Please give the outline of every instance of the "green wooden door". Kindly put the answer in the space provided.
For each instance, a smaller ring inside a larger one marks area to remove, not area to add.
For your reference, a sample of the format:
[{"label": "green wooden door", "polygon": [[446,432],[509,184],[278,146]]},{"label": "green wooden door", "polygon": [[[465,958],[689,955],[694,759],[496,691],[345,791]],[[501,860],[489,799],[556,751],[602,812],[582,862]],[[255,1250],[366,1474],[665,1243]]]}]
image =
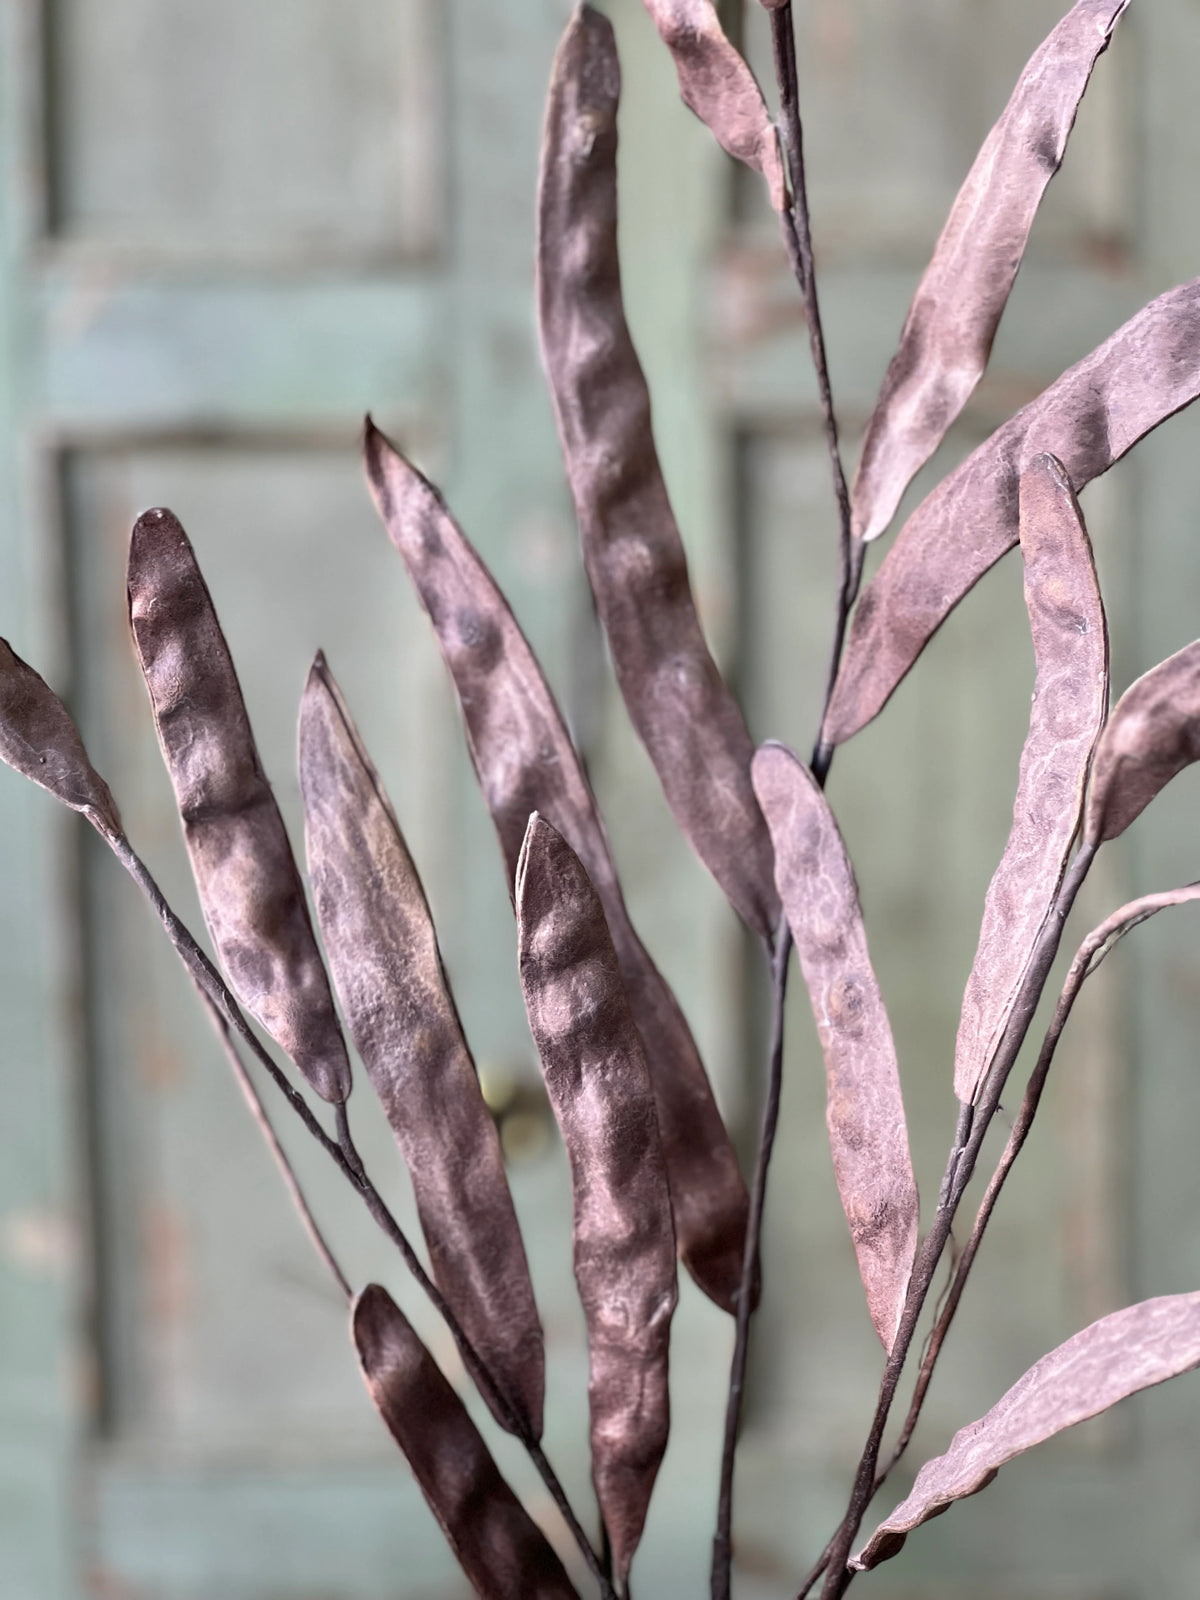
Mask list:
[{"label": "green wooden door", "polygon": [[[585,599],[532,328],[532,203],[542,94],[564,3],[185,4],[175,0],[5,0],[3,18],[4,211],[0,216],[3,630],[69,694],[140,846],[188,922],[200,926],[123,621],[123,547],[137,510],[169,503],[192,534],[230,636],[268,768],[298,840],[293,717],[311,652],[324,646],[380,763],[428,885],[468,1032],[487,1080],[518,1109],[505,1128],[549,1346],[549,1449],[578,1501],[586,1504],[584,1357],[569,1276],[564,1162],[546,1127],[515,979],[511,911],[440,663],[360,484],[355,437],[367,407],[433,472],[514,602],[585,743],[639,924],[686,1005],[728,1114],[743,1137],[756,1112],[756,974],[731,915],[674,833],[652,773],[614,701]],[[320,1274],[187,988],[128,886],[72,824],[14,779],[4,782],[4,1160],[0,1168],[0,1580],[6,1600],[407,1600],[464,1593],[438,1533],[360,1391],[338,1301]],[[828,623],[832,518],[801,325],[767,217],[677,102],[671,73],[637,0],[613,0],[625,63],[625,248],[630,317],[654,387],[659,442],[714,645],[741,687],[757,734],[810,739]],[[1093,1000],[1025,1175],[1005,1204],[913,1458],[981,1410],[1044,1348],[1107,1308],[1196,1283],[1189,1027],[1196,971],[1182,925],[1152,932]],[[881,724],[839,757],[831,790],[857,859],[874,947],[896,1024],[926,1194],[950,1129],[949,1052],[985,884],[1004,839],[1031,675],[1015,568],[975,595]],[[1020,64],[1059,12],[1057,1],[812,4],[801,19],[813,200],[835,381],[852,450],[941,214]],[[1200,15],[1175,0],[1131,18],[1102,68],[1020,284],[989,379],[958,430],[960,451],[1200,257],[1186,195],[1194,118],[1187,92]],[[879,1365],[830,1180],[812,1032],[798,994],[740,1499],[739,1595],[783,1597],[835,1521]],[[880,1592],[1138,1600],[1195,1593],[1194,1388],[1186,1384],[1032,1462],[915,1539]],[[1087,497],[1113,616],[1117,684],[1200,631],[1190,547],[1195,418],[1180,419]],[[638,1571],[641,1595],[703,1594],[730,1327],[686,1285],[673,1358],[675,1429]],[[333,1180],[291,1139],[311,1194],[356,1281],[384,1275],[454,1373],[453,1351]],[[1186,776],[1092,899],[1195,877]],[[370,1165],[412,1220],[391,1142],[361,1087],[352,1107]],[[499,1458],[539,1513],[547,1511],[520,1455],[501,1440]],[[748,46],[761,49],[761,11],[747,7]]]}]

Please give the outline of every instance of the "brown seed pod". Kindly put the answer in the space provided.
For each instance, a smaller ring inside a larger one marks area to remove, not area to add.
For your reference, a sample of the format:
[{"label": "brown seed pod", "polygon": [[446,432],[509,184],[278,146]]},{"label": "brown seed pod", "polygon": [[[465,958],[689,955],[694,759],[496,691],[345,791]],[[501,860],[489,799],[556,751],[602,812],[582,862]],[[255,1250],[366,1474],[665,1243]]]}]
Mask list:
[{"label": "brown seed pod", "polygon": [[129,555],[128,594],[131,628],[177,802],[205,921],[236,996],[290,1056],[318,1094],[335,1103],[345,1101],[351,1089],[350,1068],[298,872],[276,802],[261,765],[234,667],[207,589],[184,531],[171,512],[160,509],[145,512],[134,526]]},{"label": "brown seed pod", "polygon": [[717,1304],[732,1312],[739,1285],[749,1198],[685,1017],[629,921],[602,822],[576,752],[539,665],[493,579],[449,513],[439,494],[369,422],[366,437],[366,468],[376,504],[431,621],[457,691],[473,765],[499,837],[512,889],[529,814],[540,810],[578,854],[601,900],[650,1067],[680,1252],[697,1283]]},{"label": "brown seed pod", "polygon": [[867,431],[853,489],[853,531],[864,542],[878,537],[890,523],[906,487],[948,432],[986,368],[995,333],[1015,279],[1042,196],[1062,161],[1078,108],[1093,69],[1129,0],[1079,0],[1030,58],[1002,115],[989,133],[957,196],[914,298]]},{"label": "brown seed pod", "polygon": [[919,1215],[918,1193],[912,1167],[895,1048],[884,1003],[870,960],[854,876],[837,823],[821,790],[804,764],[783,745],[767,744],[755,756],[752,777],[774,841],[778,885],[812,1004],[827,1071],[827,1122],[836,1180],[850,1229],[872,1320],[885,1348],[890,1352],[901,1315],[916,1252]]},{"label": "brown seed pod", "polygon": [[309,870],[319,922],[343,1014],[410,1172],[433,1277],[527,1438],[541,1438],[544,1387],[543,1341],[526,1256],[504,1169],[497,1131],[483,1100],[473,1063],[445,976],[429,907],[390,802],[322,655],[316,657],[301,703],[299,749]]},{"label": "brown seed pod", "polygon": [[880,1525],[851,1565],[856,1570],[868,1570],[898,1553],[912,1529],[989,1484],[1001,1466],[1036,1445],[1112,1407],[1122,1399],[1200,1366],[1200,1293],[1184,1293],[1148,1300],[1100,1319],[1036,1362],[983,1418],[958,1431],[946,1453],[923,1464],[908,1498]]},{"label": "brown seed pod", "polygon": [[781,212],[787,204],[787,192],[778,134],[770,118],[762,93],[746,62],[725,35],[712,0],[645,0],[646,8],[672,56],[684,102],[709,129],[725,151],[765,177],[773,208]]},{"label": "brown seed pod", "polygon": [[765,940],[772,936],[778,915],[770,842],[748,775],[754,747],[745,723],[708,650],[690,589],[684,548],[667,494],[652,434],[650,397],[623,312],[618,252],[616,167],[619,70],[612,29],[607,19],[586,5],[575,12],[557,51],[547,110],[539,189],[538,302],[542,348],[579,525],[585,564],[627,711],[653,762],[676,821],[740,915]]},{"label": "brown seed pod", "polygon": [[676,1302],[675,1246],[669,1193],[649,1072],[599,898],[578,858],[558,833],[536,813],[530,817],[516,877],[520,975],[530,1026],[571,1165],[574,1206],[574,1267],[587,1325],[593,1481],[622,1585],[640,1538],[653,1485],[667,1442],[669,1423],[668,1364],[670,1325]]},{"label": "brown seed pod", "polygon": [[86,815],[103,835],[112,836],[122,833],[118,811],[107,785],[91,764],[76,726],[60,700],[34,669],[16,655],[6,641],[0,639],[0,760],[49,791],[64,804]]},{"label": "brown seed pod", "polygon": [[1084,837],[1096,844],[1118,837],[1179,771],[1200,758],[1200,644],[1198,640],[1157,665],[1129,687],[1114,709],[1096,748],[1086,807]]},{"label": "brown seed pod", "polygon": [[409,1463],[424,1496],[474,1590],[486,1600],[579,1600],[556,1553],[508,1486],[465,1407],[398,1307],[382,1287],[370,1284],[356,1299],[351,1314],[352,1335],[370,1397]]},{"label": "brown seed pod", "polygon": [[1037,667],[1029,730],[1022,756],[1011,833],[987,894],[978,948],[965,993],[955,1058],[955,1093],[962,1103],[974,1101],[1000,1043],[1038,940],[1054,905],[1079,823],[1089,763],[1108,708],[1108,643],[1105,616],[1086,527],[1065,472],[1054,456],[1036,456],[1020,481],[1020,537],[1025,566],[1025,591]]},{"label": "brown seed pod", "polygon": [[1144,435],[1200,395],[1200,278],[1159,296],[1000,428],[927,497],[908,520],[855,610],[845,654],[821,734],[825,744],[842,744],[877,715],[941,623],[986,571],[1018,541],[1018,478],[1036,454],[1049,451],[1061,461],[1076,492],[1106,470]]}]

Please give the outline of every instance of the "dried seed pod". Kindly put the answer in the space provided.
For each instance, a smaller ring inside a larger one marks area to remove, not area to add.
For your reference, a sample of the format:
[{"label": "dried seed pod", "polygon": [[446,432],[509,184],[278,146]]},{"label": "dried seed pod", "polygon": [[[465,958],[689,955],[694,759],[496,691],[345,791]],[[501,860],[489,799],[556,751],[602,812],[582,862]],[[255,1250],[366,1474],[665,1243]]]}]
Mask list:
[{"label": "dried seed pod", "polygon": [[651,1072],[681,1256],[701,1288],[717,1303],[732,1312],[739,1285],[749,1198],[685,1017],[629,921],[602,822],[576,752],[539,665],[494,581],[435,490],[369,422],[366,439],[367,472],[376,504],[430,618],[457,691],[473,765],[498,834],[512,889],[529,814],[540,810],[579,855],[602,903]]},{"label": "dried seed pod", "polygon": [[544,1387],[543,1341],[526,1256],[505,1173],[497,1131],[487,1109],[445,975],[428,904],[390,802],[322,655],[317,655],[301,702],[299,748],[309,870],[319,922],[343,1014],[409,1170],[433,1277],[527,1438],[541,1438]]},{"label": "dried seed pod", "polygon": [[1077,492],[1106,470],[1144,435],[1200,395],[1200,278],[1162,294],[1001,427],[927,497],[908,520],[855,610],[845,653],[821,735],[827,745],[844,742],[876,716],[942,622],[985,572],[1018,541],[1018,479],[1035,455],[1047,451],[1059,458]]},{"label": "dried seed pod", "polygon": [[639,1541],[669,1428],[668,1361],[670,1324],[676,1302],[675,1247],[669,1193],[649,1072],[599,898],[578,858],[561,836],[537,813],[530,817],[516,876],[520,974],[528,1016],[550,1097],[570,1160],[574,1203],[574,1268],[587,1325],[593,1482],[622,1585]]},{"label": "dried seed pod", "polygon": [[0,638],[0,759],[50,792],[63,803],[87,816],[103,835],[120,835],[121,827],[116,804],[103,778],[93,769],[76,726],[60,700],[35,670],[14,653],[8,643]]},{"label": "dried seed pod", "polygon": [[689,586],[686,558],[654,446],[649,391],[624,317],[618,256],[616,166],[619,71],[612,29],[607,19],[586,5],[573,14],[556,56],[547,111],[539,190],[538,301],[542,348],[579,523],[585,564],[625,704],[659,776],[672,813],[700,857],[748,925],[766,940],[772,936],[778,914],[769,837],[749,780],[754,747],[742,716],[707,647]]},{"label": "dried seed pod", "polygon": [[760,88],[745,61],[725,35],[712,0],[645,0],[646,8],[672,56],[684,102],[710,130],[720,145],[731,155],[765,177],[774,210],[783,211],[788,200],[778,133],[772,123]]},{"label": "dried seed pod", "polygon": [[1129,0],[1078,0],[1029,60],[1002,115],[989,133],[957,196],[914,298],[867,431],[853,490],[853,530],[864,542],[878,537],[890,523],[906,487],[948,432],[986,368],[995,333],[1015,280],[1041,198],[1062,161],[1078,107],[1093,70]]},{"label": "dried seed pod", "polygon": [[1029,731],[1023,750],[1010,837],[987,894],[978,948],[965,992],[955,1057],[955,1093],[963,1103],[974,1101],[1000,1043],[1037,943],[1055,902],[1080,818],[1089,763],[1106,715],[1108,700],[1108,643],[1105,616],[1086,527],[1062,465],[1051,455],[1036,456],[1020,480],[1020,537],[1025,566],[1025,592],[1037,665]]},{"label": "dried seed pod", "polygon": [[1178,772],[1200,758],[1200,644],[1197,640],[1135,680],[1118,702],[1096,747],[1085,814],[1085,838],[1096,844],[1118,837]]},{"label": "dried seed pod", "polygon": [[912,1167],[896,1055],[887,1014],[869,956],[854,875],[833,812],[811,773],[787,747],[768,743],[755,756],[752,777],[775,843],[777,883],[812,1003],[828,1076],[827,1122],[836,1179],[850,1229],[872,1320],[885,1348],[890,1352],[902,1313],[917,1244],[919,1201]]},{"label": "dried seed pod", "polygon": [[1154,1298],[1099,1319],[1037,1362],[983,1418],[958,1431],[946,1453],[924,1464],[907,1499],[880,1525],[851,1565],[858,1570],[869,1570],[898,1553],[912,1529],[989,1484],[1001,1466],[1036,1445],[1112,1407],[1122,1399],[1200,1366],[1200,1292]]},{"label": "dried seed pod", "polygon": [[346,1100],[351,1088],[350,1068],[298,872],[276,802],[261,765],[234,667],[207,589],[184,531],[171,512],[160,509],[145,512],[134,526],[129,554],[128,593],[131,628],[177,802],[205,921],[236,996],[290,1056],[319,1095],[334,1103]]},{"label": "dried seed pod", "polygon": [[370,1397],[409,1463],[422,1492],[474,1590],[486,1600],[579,1600],[560,1560],[501,1475],[481,1435],[460,1400],[404,1316],[382,1286],[370,1285],[356,1298],[351,1315],[352,1335]]}]

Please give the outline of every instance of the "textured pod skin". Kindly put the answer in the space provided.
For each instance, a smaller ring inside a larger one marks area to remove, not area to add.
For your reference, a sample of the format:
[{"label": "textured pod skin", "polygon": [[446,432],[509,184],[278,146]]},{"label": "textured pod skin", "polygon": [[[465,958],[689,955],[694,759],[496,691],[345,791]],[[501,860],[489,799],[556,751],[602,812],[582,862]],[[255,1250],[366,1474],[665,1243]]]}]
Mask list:
[{"label": "textured pod skin", "polygon": [[175,793],[204,917],[235,995],[290,1056],[318,1094],[332,1103],[346,1100],[351,1088],[350,1068],[298,872],[276,801],[261,766],[234,667],[207,588],[184,530],[168,510],[147,511],[134,526],[129,553],[128,602],[134,642],[152,704],[159,739]]},{"label": "textured pod skin", "polygon": [[928,496],[907,521],[855,610],[843,662],[821,735],[828,745],[844,742],[876,716],[942,622],[985,572],[1018,541],[1018,479],[1035,455],[1048,451],[1059,459],[1077,492],[1107,469],[1145,435],[1200,394],[1200,278],[1159,296],[998,430]]},{"label": "textured pod skin", "polygon": [[985,370],[996,330],[1016,277],[1034,219],[1047,186],[1058,170],[1091,72],[1129,0],[1078,0],[1029,60],[1002,115],[988,135],[957,196],[914,298],[867,431],[853,490],[853,530],[856,537],[871,541],[887,528],[909,482],[942,441]]},{"label": "textured pod skin", "polygon": [[837,823],[819,786],[803,763],[783,745],[769,744],[760,749],[753,762],[753,780],[775,844],[777,881],[814,1012],[827,1072],[827,1122],[836,1181],[851,1233],[873,1323],[886,1350],[892,1349],[916,1255],[920,1203],[911,1162],[896,1054],[887,1013],[870,960],[854,876]]},{"label": "textured pod skin", "polygon": [[617,245],[616,122],[620,78],[611,24],[585,5],[576,11],[558,48],[548,101],[539,188],[538,303],[542,349],[579,524],[585,565],[629,715],[653,762],[676,821],[740,915],[765,940],[772,936],[778,915],[770,840],[748,776],[754,747],[740,711],[708,651],[689,585],[685,553],[652,438],[650,395],[624,316]]},{"label": "textured pod skin", "polygon": [[357,1298],[351,1312],[352,1336],[370,1397],[409,1463],[424,1496],[473,1588],[485,1600],[579,1600],[561,1562],[501,1475],[485,1443],[460,1400],[398,1307],[382,1287],[370,1284]]},{"label": "textured pod skin", "polygon": [[774,210],[783,211],[788,201],[779,139],[759,87],[749,67],[725,35],[712,0],[645,0],[646,8],[673,58],[683,101],[709,129],[725,151],[765,177]]},{"label": "textured pod skin", "polygon": [[434,1279],[527,1437],[541,1438],[544,1388],[543,1340],[525,1252],[504,1168],[497,1131],[483,1100],[473,1063],[445,977],[429,907],[390,802],[323,657],[316,658],[301,703],[299,747],[309,869],[317,912],[343,1014],[409,1170]]},{"label": "textured pod skin", "polygon": [[1177,773],[1200,758],[1200,644],[1198,640],[1156,666],[1131,685],[1116,705],[1097,745],[1086,808],[1085,837],[1096,844],[1118,837]]},{"label": "textured pod skin", "polygon": [[669,1193],[649,1072],[599,898],[576,854],[547,822],[534,813],[529,822],[516,876],[520,974],[530,1025],[572,1170],[575,1274],[587,1324],[593,1480],[620,1582],[624,1583],[643,1528],[649,1500],[667,1442],[669,1423],[668,1364],[670,1326],[677,1295],[674,1240]]},{"label": "textured pod skin", "polygon": [[629,921],[602,822],[576,752],[539,665],[495,583],[434,489],[373,426],[367,425],[366,468],[376,504],[431,621],[458,694],[472,761],[497,832],[512,888],[529,814],[540,810],[578,854],[600,898],[651,1071],[680,1253],[697,1283],[717,1304],[732,1312],[739,1285],[748,1207],[746,1188],[685,1017]]},{"label": "textured pod skin", "polygon": [[1020,537],[1025,566],[1025,591],[1037,667],[1029,731],[1023,750],[1010,837],[987,894],[978,948],[965,993],[955,1057],[955,1093],[961,1102],[973,1102],[1000,1043],[1038,939],[1054,904],[1080,818],[1089,764],[1108,709],[1108,637],[1089,536],[1062,464],[1049,455],[1036,458],[1022,476],[1020,488]]},{"label": "textured pod skin", "polygon": [[985,1487],[1005,1463],[1058,1433],[1104,1411],[1126,1397],[1200,1366],[1200,1292],[1151,1299],[1099,1319],[1037,1362],[983,1418],[958,1431],[946,1453],[924,1464],[907,1499],[883,1522],[851,1565],[858,1570],[870,1569],[899,1552],[909,1532],[953,1504]]},{"label": "textured pod skin", "polygon": [[117,806],[103,778],[93,769],[76,726],[63,705],[37,672],[14,653],[7,642],[0,638],[0,760],[44,788],[69,807],[87,815],[100,832],[111,837],[122,833]]}]

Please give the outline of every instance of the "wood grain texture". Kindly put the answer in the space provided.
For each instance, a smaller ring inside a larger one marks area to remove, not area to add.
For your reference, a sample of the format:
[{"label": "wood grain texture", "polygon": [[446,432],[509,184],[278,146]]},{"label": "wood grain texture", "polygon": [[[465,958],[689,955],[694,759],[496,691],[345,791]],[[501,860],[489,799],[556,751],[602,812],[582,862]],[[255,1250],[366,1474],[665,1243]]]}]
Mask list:
[{"label": "wood grain texture", "polygon": [[1128,1396],[1200,1366],[1200,1292],[1154,1298],[1100,1319],[1039,1360],[984,1417],[957,1432],[946,1453],[924,1464],[908,1497],[878,1528],[851,1565],[858,1570],[870,1569],[899,1552],[912,1529],[987,1486],[1003,1464],[1055,1435],[1106,1410]]},{"label": "wood grain texture", "polygon": [[617,112],[620,78],[612,27],[598,12],[584,6],[574,14],[557,52],[547,111],[539,186],[538,303],[542,351],[579,524],[585,565],[626,707],[656,769],[674,817],[745,923],[765,940],[772,937],[778,914],[770,840],[748,776],[754,747],[744,720],[707,647],[690,589],[686,556],[655,449],[648,388],[624,317],[617,243]]},{"label": "wood grain texture", "polygon": [[717,1303],[731,1312],[739,1285],[748,1203],[745,1185],[686,1019],[630,923],[602,822],[575,749],[539,665],[494,580],[449,513],[437,490],[372,426],[366,438],[367,471],[376,504],[430,618],[457,692],[473,765],[498,834],[512,891],[528,818],[536,809],[560,832],[580,858],[600,898],[651,1071],[680,1253],[697,1283]]},{"label": "wood grain texture", "polygon": [[1086,806],[1085,837],[1097,843],[1117,838],[1177,773],[1200,758],[1200,641],[1196,641],[1153,668],[1128,688],[1115,706],[1096,749]]},{"label": "wood grain texture", "polygon": [[1018,542],[1019,477],[1035,456],[1046,451],[1060,459],[1076,492],[1109,468],[1143,436],[1200,395],[1200,278],[1161,294],[988,438],[922,502],[906,523],[855,610],[840,671],[821,734],[830,745],[845,742],[877,715],[947,615],[992,565]]},{"label": "wood grain texture", "polygon": [[986,367],[995,334],[1015,280],[1040,201],[1062,162],[1079,105],[1097,60],[1129,0],[1078,0],[1029,60],[1002,115],[991,130],[960,189],[912,303],[867,430],[853,488],[853,532],[866,542],[885,532],[912,477],[932,455],[960,413]]},{"label": "wood grain texture", "polygon": [[1022,753],[1010,835],[986,897],[978,947],[965,992],[955,1054],[954,1091],[961,1102],[973,1102],[1000,1043],[1041,932],[1050,916],[1079,824],[1088,769],[1108,708],[1108,635],[1090,540],[1064,468],[1052,455],[1037,456],[1022,475],[1020,485],[1020,538],[1025,567],[1025,593],[1037,666],[1029,729]]},{"label": "wood grain texture", "polygon": [[233,663],[207,588],[184,530],[170,511],[155,508],[137,519],[131,538],[127,581],[130,623],[161,746],[175,794],[205,920],[235,995],[293,1060],[318,1094],[332,1102],[344,1102],[351,1089],[350,1067],[301,882],[279,809],[261,764]]},{"label": "wood grain texture", "polygon": [[579,1600],[560,1560],[501,1475],[483,1439],[462,1402],[387,1291],[373,1283],[357,1297],[351,1312],[351,1333],[370,1397],[409,1463],[424,1496],[473,1588],[485,1600]]},{"label": "wood grain texture", "polygon": [[[433,1277],[526,1437],[541,1438],[544,1391],[544,1344],[522,1239],[507,1181],[497,1130],[486,1106],[443,967],[430,910],[390,801],[323,656],[317,656],[302,698],[299,734],[300,775],[305,807],[307,852],[316,909],[343,1015],[409,1170]],[[511,1422],[497,1410],[502,1427]]]},{"label": "wood grain texture", "polygon": [[787,204],[786,180],[778,135],[754,75],[723,31],[712,0],[645,0],[646,8],[674,61],[683,101],[710,130],[721,146],[731,155],[765,177],[773,209],[781,212]]},{"label": "wood grain texture", "polygon": [[777,880],[812,1005],[826,1067],[828,1131],[838,1189],[850,1229],[872,1321],[886,1350],[891,1350],[902,1310],[918,1242],[919,1200],[912,1167],[897,1061],[889,1020],[869,956],[854,876],[837,823],[821,790],[804,764],[783,745],[767,744],[755,756],[752,776],[775,843]]},{"label": "wood grain texture", "polygon": [[669,1431],[668,1365],[670,1326],[677,1298],[674,1236],[668,1185],[649,1071],[601,904],[576,853],[537,813],[530,817],[516,877],[520,976],[529,1020],[548,1091],[569,1157],[573,1185],[574,1270],[587,1325],[592,1476],[620,1582],[624,1585],[642,1530]]}]

